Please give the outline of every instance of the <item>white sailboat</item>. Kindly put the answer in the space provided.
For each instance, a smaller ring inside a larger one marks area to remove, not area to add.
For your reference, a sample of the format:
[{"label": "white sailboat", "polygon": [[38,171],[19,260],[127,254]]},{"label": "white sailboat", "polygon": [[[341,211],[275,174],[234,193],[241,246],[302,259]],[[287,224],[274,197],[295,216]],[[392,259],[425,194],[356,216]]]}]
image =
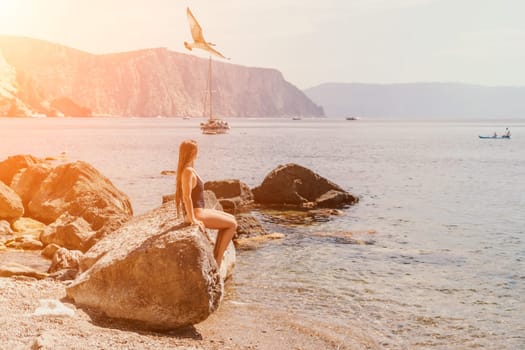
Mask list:
[{"label": "white sailboat", "polygon": [[[210,55],[209,59],[208,84],[207,99],[209,112],[207,121],[201,123],[200,128],[204,134],[224,134],[228,132],[230,128],[227,122],[213,116],[212,97],[212,60]],[[190,27],[193,43],[184,42],[184,46],[190,51],[194,48],[198,48],[206,51],[209,53],[224,59],[228,59],[219,52],[210,46],[216,46],[204,39],[201,26],[198,23],[188,7],[187,10],[187,15]],[[206,114],[206,105],[203,112]]]}]

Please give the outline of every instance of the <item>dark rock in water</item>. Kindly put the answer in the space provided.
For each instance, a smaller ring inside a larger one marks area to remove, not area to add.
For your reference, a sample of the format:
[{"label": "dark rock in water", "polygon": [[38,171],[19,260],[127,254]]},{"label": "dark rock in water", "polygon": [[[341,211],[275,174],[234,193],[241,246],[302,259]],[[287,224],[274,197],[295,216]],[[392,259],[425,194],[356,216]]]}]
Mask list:
[{"label": "dark rock in water", "polygon": [[242,250],[253,250],[258,248],[263,243],[273,240],[284,238],[284,234],[273,232],[269,232],[264,228],[256,217],[251,214],[244,213],[236,215],[236,219],[238,224],[236,234],[234,238],[234,243],[236,248]]},{"label": "dark rock in water", "polygon": [[330,217],[340,215],[343,213],[339,210],[337,209],[333,209],[321,208],[323,209],[318,209],[310,210],[307,212],[307,216],[312,218],[313,223],[314,222],[327,222],[332,218]]},{"label": "dark rock in water", "polygon": [[328,208],[341,208],[356,203],[359,199],[352,195],[337,185],[306,168],[296,164],[287,164],[279,166],[268,174],[263,181],[261,185],[252,190],[255,198],[255,202],[266,205],[283,206],[293,206],[305,208],[323,207]]},{"label": "dark rock in water", "polygon": [[330,209],[322,208],[324,209],[300,210],[287,210],[265,209],[260,211],[265,221],[273,224],[299,226],[310,225],[318,223],[327,222],[335,215],[340,215],[341,211],[337,209]]},{"label": "dark rock in water", "polygon": [[[332,239],[336,243],[341,244],[364,245],[375,245],[375,240],[367,238],[368,237],[363,237],[363,232],[360,233],[359,237],[354,237],[354,233],[350,232],[325,232],[321,231],[319,232],[315,232],[311,233],[312,236]],[[376,232],[374,231],[369,231],[364,235],[367,235]]]},{"label": "dark rock in water", "polygon": [[315,201],[317,207],[326,208],[339,208],[342,206],[349,204],[353,204],[356,200],[350,194],[345,191],[334,190],[330,190],[318,197]]},{"label": "dark rock in water", "polygon": [[268,233],[263,227],[259,221],[252,215],[246,214],[238,215],[237,214],[236,219],[238,224],[235,239],[251,237],[258,236],[267,235]]},{"label": "dark rock in water", "polygon": [[197,226],[188,226],[182,223],[182,217],[176,218],[175,202],[171,201],[148,213],[134,218],[115,232],[101,240],[86,253],[81,261],[82,268],[89,267],[67,289],[67,294],[77,304],[105,314],[109,317],[133,321],[146,329],[172,329],[195,324],[204,320],[218,307],[223,294],[223,280],[219,274],[234,262],[234,254],[225,256],[220,273],[213,256],[213,248],[204,234],[200,232]]},{"label": "dark rock in water", "polygon": [[219,199],[219,203],[220,203],[224,211],[230,213],[230,214],[234,214],[238,211],[241,204],[241,202],[237,200],[231,199]]},{"label": "dark rock in water", "polygon": [[235,179],[229,179],[231,180],[209,181],[204,184],[206,190],[209,190],[213,192],[226,212],[235,213],[240,210],[244,209],[253,203],[253,194],[247,185],[239,180]]},{"label": "dark rock in water", "polygon": [[8,157],[5,161],[0,162],[0,181],[9,186],[14,175],[20,170],[36,164],[43,163],[43,160],[33,156],[29,155],[17,155]]}]

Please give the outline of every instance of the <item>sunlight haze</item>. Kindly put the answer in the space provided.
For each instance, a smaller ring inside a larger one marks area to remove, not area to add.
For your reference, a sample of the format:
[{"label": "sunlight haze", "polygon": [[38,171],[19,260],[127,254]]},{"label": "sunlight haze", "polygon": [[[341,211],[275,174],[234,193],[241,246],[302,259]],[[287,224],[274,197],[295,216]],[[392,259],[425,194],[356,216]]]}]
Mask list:
[{"label": "sunlight haze", "polygon": [[26,36],[50,41],[93,53],[105,53],[166,46],[170,50],[207,57],[204,53],[186,51],[182,42],[191,39],[186,18],[186,6],[190,7],[203,28],[205,39],[217,44],[217,48],[235,64],[279,69],[288,81],[300,88],[306,88],[326,82],[350,82],[383,83],[432,81],[460,82],[487,85],[525,85],[522,63],[525,58],[525,22],[521,19],[525,9],[525,2],[517,0],[366,0],[298,1],[228,0],[224,1],[128,0],[103,1],[59,0],[0,0],[0,34]]}]

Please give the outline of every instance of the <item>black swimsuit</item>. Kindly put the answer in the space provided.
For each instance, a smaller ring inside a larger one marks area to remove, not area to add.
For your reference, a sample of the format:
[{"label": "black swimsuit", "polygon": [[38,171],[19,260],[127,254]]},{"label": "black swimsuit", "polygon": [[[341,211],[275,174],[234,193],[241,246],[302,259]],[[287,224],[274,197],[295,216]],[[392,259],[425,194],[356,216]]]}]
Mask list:
[{"label": "black swimsuit", "polygon": [[197,179],[197,183],[195,187],[193,188],[191,193],[191,197],[193,204],[193,208],[204,208],[205,206],[204,193],[204,185],[202,181],[198,175],[196,175]]}]

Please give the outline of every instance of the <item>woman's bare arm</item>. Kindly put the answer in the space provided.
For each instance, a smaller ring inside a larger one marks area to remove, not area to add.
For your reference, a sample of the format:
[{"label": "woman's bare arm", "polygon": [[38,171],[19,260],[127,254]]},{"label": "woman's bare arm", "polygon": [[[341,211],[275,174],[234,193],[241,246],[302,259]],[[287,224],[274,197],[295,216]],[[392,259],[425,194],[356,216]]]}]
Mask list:
[{"label": "woman's bare arm", "polygon": [[187,217],[192,225],[195,223],[196,219],[194,215],[193,205],[192,201],[191,194],[196,178],[195,174],[189,169],[187,168],[183,170],[181,181],[182,183],[182,193],[183,203],[185,207]]}]

